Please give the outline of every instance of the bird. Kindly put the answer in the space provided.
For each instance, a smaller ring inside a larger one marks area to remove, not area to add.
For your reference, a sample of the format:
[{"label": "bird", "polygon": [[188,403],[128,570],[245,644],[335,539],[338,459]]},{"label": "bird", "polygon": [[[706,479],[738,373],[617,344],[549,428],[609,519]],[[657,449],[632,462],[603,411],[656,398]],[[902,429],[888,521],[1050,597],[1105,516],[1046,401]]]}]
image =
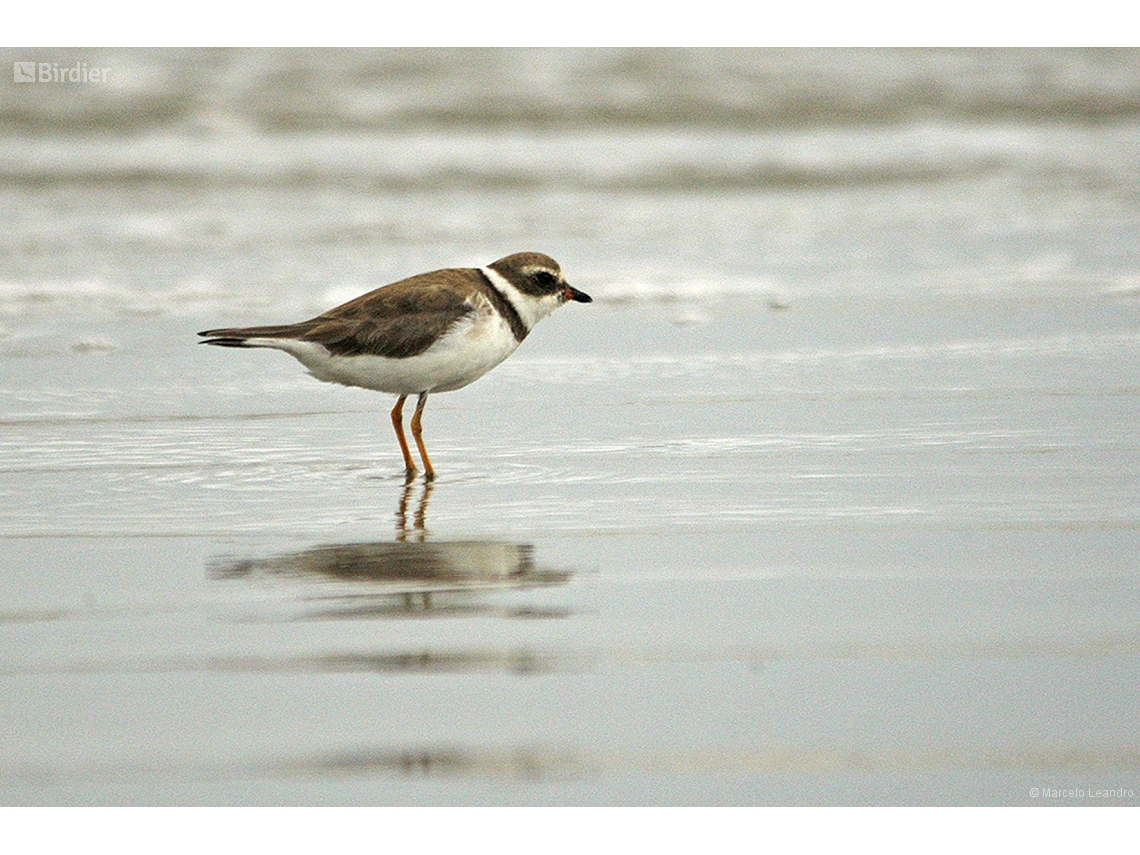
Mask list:
[{"label": "bird", "polygon": [[418,472],[403,429],[403,406],[409,395],[417,395],[416,409],[409,423],[429,482],[436,474],[422,438],[422,417],[429,394],[460,389],[480,378],[511,355],[539,321],[567,302],[591,303],[593,298],[567,283],[560,266],[551,256],[536,252],[521,252],[502,257],[484,267],[441,269],[423,273],[377,288],[309,320],[286,325],[212,329],[198,333],[203,344],[225,347],[279,349],[297,359],[318,380],[398,395],[391,417],[409,480]]}]

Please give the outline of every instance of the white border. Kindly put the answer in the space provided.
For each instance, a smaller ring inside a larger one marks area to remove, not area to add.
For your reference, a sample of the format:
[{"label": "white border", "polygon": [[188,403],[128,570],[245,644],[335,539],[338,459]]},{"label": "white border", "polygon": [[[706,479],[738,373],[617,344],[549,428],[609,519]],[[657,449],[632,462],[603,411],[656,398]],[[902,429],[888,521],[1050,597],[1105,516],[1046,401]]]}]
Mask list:
[{"label": "white border", "polygon": [[15,847],[50,852],[81,851],[109,845],[118,853],[189,852],[321,852],[360,851],[450,853],[492,847],[496,855],[599,852],[850,852],[864,845],[879,853],[1039,852],[1125,851],[1135,843],[1135,810],[998,809],[980,808],[619,808],[419,808],[77,809],[0,808],[7,838]]},{"label": "white border", "polygon": [[12,46],[208,46],[231,45],[254,46],[642,46],[674,45],[841,46],[1021,46],[1137,44],[1140,17],[1118,0],[1093,0],[1077,5],[1004,0],[975,0],[922,4],[870,0],[859,3],[819,0],[748,5],[732,0],[679,4],[651,4],[644,0],[582,0],[572,3],[444,2],[395,4],[338,0],[296,6],[214,0],[179,7],[177,14],[157,16],[150,2],[47,0],[40,3],[13,3],[4,13],[5,41]]}]

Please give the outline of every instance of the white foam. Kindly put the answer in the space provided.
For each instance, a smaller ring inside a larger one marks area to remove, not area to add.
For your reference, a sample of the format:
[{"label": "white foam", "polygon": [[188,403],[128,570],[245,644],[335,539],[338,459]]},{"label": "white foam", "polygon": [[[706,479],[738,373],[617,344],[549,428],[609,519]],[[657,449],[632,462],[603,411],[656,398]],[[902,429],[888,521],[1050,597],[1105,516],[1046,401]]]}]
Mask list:
[{"label": "white foam", "polygon": [[118,342],[110,339],[98,337],[85,337],[79,339],[72,343],[71,350],[76,353],[83,354],[105,353],[112,352],[119,350],[121,346]]},{"label": "white foam", "polygon": [[264,308],[272,303],[271,297],[245,289],[224,289],[212,283],[200,280],[190,280],[165,288],[146,290],[111,284],[95,279],[77,279],[22,282],[0,281],[0,315],[9,317],[48,314],[55,316],[72,313],[93,313],[120,316],[189,314],[212,309],[223,308],[232,311]]},{"label": "white foam", "polygon": [[784,292],[767,278],[715,278],[697,275],[690,278],[680,278],[665,276],[648,276],[595,284],[583,281],[583,287],[597,302],[614,304],[681,303],[695,304],[740,299],[785,300]]}]

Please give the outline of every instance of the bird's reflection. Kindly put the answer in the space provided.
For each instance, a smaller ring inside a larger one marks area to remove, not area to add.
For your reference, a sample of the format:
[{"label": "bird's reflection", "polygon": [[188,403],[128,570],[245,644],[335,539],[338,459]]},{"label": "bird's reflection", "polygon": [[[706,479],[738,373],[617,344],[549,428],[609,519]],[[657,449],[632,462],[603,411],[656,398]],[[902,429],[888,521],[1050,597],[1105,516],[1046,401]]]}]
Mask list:
[{"label": "bird's reflection", "polygon": [[305,604],[304,617],[345,618],[469,615],[476,614],[523,618],[565,617],[569,612],[564,608],[527,603],[504,593],[566,584],[571,575],[568,571],[541,568],[535,563],[533,545],[494,540],[428,541],[425,515],[433,488],[432,482],[424,483],[409,524],[409,508],[416,486],[410,481],[403,487],[396,513],[396,537],[394,541],[328,544],[262,558],[226,558],[211,563],[210,574],[215,579],[241,579],[257,585],[283,585]]},{"label": "bird's reflection", "polygon": [[[426,539],[426,513],[433,487],[433,481],[425,479],[419,501],[416,508],[412,524],[412,530],[413,538],[421,542]],[[408,537],[407,514],[408,506],[414,489],[415,479],[409,476],[405,482],[396,514],[397,528],[397,541],[406,542]]]}]

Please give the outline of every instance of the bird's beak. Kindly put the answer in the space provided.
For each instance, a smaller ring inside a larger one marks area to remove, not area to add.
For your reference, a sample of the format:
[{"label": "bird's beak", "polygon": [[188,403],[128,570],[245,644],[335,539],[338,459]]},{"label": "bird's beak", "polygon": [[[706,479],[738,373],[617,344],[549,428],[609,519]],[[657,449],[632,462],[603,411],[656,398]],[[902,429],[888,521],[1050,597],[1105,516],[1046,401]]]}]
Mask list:
[{"label": "bird's beak", "polygon": [[564,292],[564,297],[566,301],[575,301],[577,302],[588,303],[592,302],[592,298],[587,294],[571,286],[567,285]]}]

